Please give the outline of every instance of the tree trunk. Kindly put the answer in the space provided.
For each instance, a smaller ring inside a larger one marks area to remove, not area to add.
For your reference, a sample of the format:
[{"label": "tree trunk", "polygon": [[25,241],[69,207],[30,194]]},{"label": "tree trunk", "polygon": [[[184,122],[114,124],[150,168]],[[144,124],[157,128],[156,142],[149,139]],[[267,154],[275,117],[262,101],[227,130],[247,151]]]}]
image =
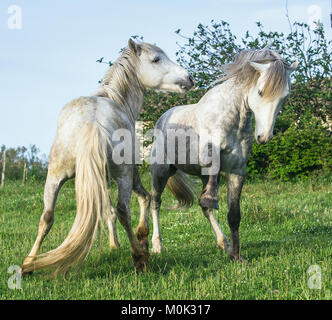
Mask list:
[{"label": "tree trunk", "polygon": [[4,148],[2,159],[2,170],[1,183],[1,187],[4,187],[5,176],[6,160],[6,151]]},{"label": "tree trunk", "polygon": [[25,160],[24,162],[24,166],[23,173],[22,184],[24,185],[26,181],[27,169],[27,165]]}]

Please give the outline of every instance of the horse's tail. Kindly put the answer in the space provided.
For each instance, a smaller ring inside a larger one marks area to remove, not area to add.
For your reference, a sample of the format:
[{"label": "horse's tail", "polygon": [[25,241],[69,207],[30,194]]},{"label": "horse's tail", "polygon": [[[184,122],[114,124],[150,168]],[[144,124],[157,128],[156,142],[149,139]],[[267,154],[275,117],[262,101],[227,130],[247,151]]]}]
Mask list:
[{"label": "horse's tail", "polygon": [[23,266],[23,271],[27,272],[45,268],[50,268],[55,269],[54,276],[69,269],[75,264],[82,262],[89,252],[97,233],[99,222],[103,220],[103,216],[110,211],[110,201],[108,193],[106,175],[107,171],[107,154],[111,147],[111,145],[108,132],[99,123],[87,123],[79,133],[80,137],[77,143],[75,188],[76,192],[77,212],[72,228],[64,241],[58,248],[37,256],[35,261]]},{"label": "horse's tail", "polygon": [[176,198],[178,200],[178,204],[176,208],[185,207],[190,207],[193,205],[195,198],[195,192],[194,185],[187,175],[185,175],[182,171],[178,170],[177,170],[175,174],[168,179],[167,186],[172,193]]}]

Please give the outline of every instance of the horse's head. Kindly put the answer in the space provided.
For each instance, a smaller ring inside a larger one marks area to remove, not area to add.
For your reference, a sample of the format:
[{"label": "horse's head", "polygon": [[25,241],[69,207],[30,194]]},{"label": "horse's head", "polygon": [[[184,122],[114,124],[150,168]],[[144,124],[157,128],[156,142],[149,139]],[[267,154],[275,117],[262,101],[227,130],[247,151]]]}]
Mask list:
[{"label": "horse's head", "polygon": [[249,89],[248,98],[248,103],[250,108],[253,112],[255,117],[255,138],[258,144],[267,143],[273,136],[273,131],[276,118],[281,108],[283,100],[290,94],[290,83],[289,78],[291,73],[296,69],[298,62],[295,62],[290,65],[286,65],[283,61],[278,59],[272,62],[266,63],[248,62],[257,72],[257,82]]},{"label": "horse's head", "polygon": [[194,87],[194,81],[192,77],[185,69],[171,61],[161,49],[153,45],[146,43],[137,43],[130,38],[128,42],[128,47],[136,56],[138,60],[137,71],[137,76],[141,84],[147,89],[158,89],[173,92],[183,93]]}]

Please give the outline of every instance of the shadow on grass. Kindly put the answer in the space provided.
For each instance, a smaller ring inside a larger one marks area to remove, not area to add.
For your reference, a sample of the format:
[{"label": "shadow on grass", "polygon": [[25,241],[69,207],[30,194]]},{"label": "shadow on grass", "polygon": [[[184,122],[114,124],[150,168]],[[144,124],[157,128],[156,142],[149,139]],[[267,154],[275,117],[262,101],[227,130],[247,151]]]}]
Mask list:
[{"label": "shadow on grass", "polygon": [[313,249],[317,246],[318,242],[327,247],[331,245],[332,233],[332,228],[329,226],[322,225],[324,226],[315,226],[304,228],[298,228],[292,233],[282,238],[268,240],[256,241],[244,241],[242,245],[242,250],[249,255],[249,261],[261,258],[267,256],[279,256],[281,251],[284,254],[291,253],[300,248]]},{"label": "shadow on grass", "polygon": [[[229,258],[227,253],[220,252],[220,249],[212,246],[206,255],[197,252],[195,248],[191,247],[183,252],[180,250],[165,250],[160,254],[150,254],[149,264],[150,268],[149,272],[146,274],[155,275],[168,275],[172,272],[184,271],[184,270],[192,272],[199,277],[201,271],[203,270],[211,272],[215,272],[223,268],[221,267],[228,263],[232,263]],[[101,277],[105,277],[106,273],[113,276],[122,275],[134,276],[136,274],[142,274],[136,272],[134,267],[133,260],[130,253],[129,248],[121,248],[121,249],[104,252],[95,260],[90,259],[83,265],[85,276],[92,279]]]},{"label": "shadow on grass", "polygon": [[[190,244],[185,245],[184,243],[179,245],[181,249],[172,249],[166,250],[159,254],[150,254],[150,270],[146,276],[163,276],[168,275],[172,272],[182,272],[184,271],[192,273],[193,279],[201,276],[202,272],[212,274],[221,270],[226,266],[230,264],[239,263],[230,261],[228,254],[223,252],[216,246],[212,244],[202,250]],[[248,267],[253,266],[258,259],[269,257],[277,257],[281,255],[293,255],[296,250],[300,248],[305,250],[317,248],[317,244],[324,246],[331,246],[331,238],[332,228],[324,225],[305,228],[299,228],[294,232],[285,237],[277,239],[257,241],[242,239],[241,251],[247,262]],[[129,247],[124,246],[117,250],[104,250],[100,253],[94,251],[84,263],[80,267],[77,271],[69,273],[66,277],[67,281],[83,278],[93,279],[117,277],[134,277],[136,273],[130,252]],[[45,272],[36,272],[31,277],[45,277]],[[63,278],[60,274],[59,279]]]}]

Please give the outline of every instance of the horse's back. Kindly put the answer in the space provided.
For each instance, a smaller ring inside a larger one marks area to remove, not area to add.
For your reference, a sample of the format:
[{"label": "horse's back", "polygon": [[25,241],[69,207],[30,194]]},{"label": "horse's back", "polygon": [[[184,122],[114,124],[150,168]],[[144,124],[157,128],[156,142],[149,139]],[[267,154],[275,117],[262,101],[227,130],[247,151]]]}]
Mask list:
[{"label": "horse's back", "polygon": [[121,128],[122,129],[133,130],[132,126],[126,114],[118,104],[107,98],[95,96],[80,97],[71,101],[64,106],[59,115],[56,136],[51,149],[49,165],[49,171],[58,172],[65,172],[67,177],[73,176],[75,171],[76,155],[76,150],[82,133],[82,129],[88,124],[96,124],[106,128],[110,139],[114,131]]},{"label": "horse's back", "polygon": [[164,131],[168,129],[187,128],[194,128],[196,124],[196,115],[195,104],[190,105],[176,106],[170,109],[163,114],[158,120],[155,127],[157,129]]},{"label": "horse's back", "polygon": [[110,99],[105,97],[91,96],[87,97],[80,97],[71,101],[64,106],[60,114],[58,122],[58,130],[65,126],[68,130],[71,127],[76,129],[81,125],[85,123],[98,122],[109,129],[126,128],[130,129],[131,125],[127,115],[121,107]]}]

